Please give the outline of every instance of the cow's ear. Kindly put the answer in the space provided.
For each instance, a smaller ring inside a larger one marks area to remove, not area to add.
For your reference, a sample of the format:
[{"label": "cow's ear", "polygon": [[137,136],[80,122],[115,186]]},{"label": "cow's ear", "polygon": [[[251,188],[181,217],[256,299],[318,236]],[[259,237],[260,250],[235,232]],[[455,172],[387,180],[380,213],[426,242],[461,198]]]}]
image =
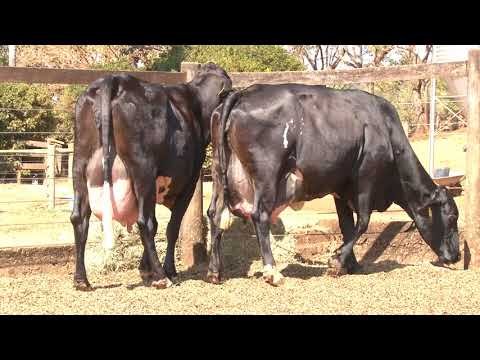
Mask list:
[{"label": "cow's ear", "polygon": [[435,190],[426,200],[421,206],[417,208],[417,211],[422,211],[432,206],[441,205],[442,203],[441,199],[442,199],[440,192],[441,190],[437,187]]}]

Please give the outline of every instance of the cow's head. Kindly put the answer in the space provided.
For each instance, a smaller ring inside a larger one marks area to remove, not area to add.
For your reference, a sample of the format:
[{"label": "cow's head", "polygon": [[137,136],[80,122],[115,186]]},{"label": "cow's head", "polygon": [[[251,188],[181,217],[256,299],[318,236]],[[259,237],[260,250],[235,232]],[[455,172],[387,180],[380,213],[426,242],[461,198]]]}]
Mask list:
[{"label": "cow's head", "polygon": [[451,264],[460,261],[459,241],[458,228],[457,224],[459,213],[455,202],[445,187],[439,186],[430,194],[423,205],[416,210],[423,212],[430,208],[432,213],[432,233],[430,246],[437,255],[441,263]]},{"label": "cow's head", "polygon": [[213,63],[207,63],[200,67],[192,81],[188,84],[196,93],[201,106],[202,118],[204,124],[203,128],[205,132],[204,137],[207,144],[210,140],[210,120],[213,112],[232,89],[232,82],[225,70]]},{"label": "cow's head", "polygon": [[208,63],[203,65],[202,65],[191,82],[191,85],[195,87],[199,90],[202,102],[202,104],[207,105],[209,109],[208,117],[210,117],[214,109],[219,105],[222,100],[232,89],[232,81],[224,69],[213,63]]}]

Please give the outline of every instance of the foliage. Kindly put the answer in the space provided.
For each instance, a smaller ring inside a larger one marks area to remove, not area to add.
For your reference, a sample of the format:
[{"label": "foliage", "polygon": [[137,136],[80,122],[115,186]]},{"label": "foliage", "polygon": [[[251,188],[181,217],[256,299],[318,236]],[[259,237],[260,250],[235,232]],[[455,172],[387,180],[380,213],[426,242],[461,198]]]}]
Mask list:
[{"label": "foliage", "polygon": [[224,68],[228,72],[260,72],[305,70],[303,64],[294,56],[288,53],[282,46],[272,45],[193,45],[187,52],[185,59],[187,61],[203,63],[209,62],[213,62]]},{"label": "foliage", "polygon": [[[15,132],[37,132],[41,131],[45,132],[54,131],[55,127],[55,121],[52,109],[52,100],[50,91],[46,86],[21,84],[0,83],[0,132],[12,132],[12,134],[0,134],[0,149],[18,148],[22,147],[22,140],[43,140],[46,135],[25,133],[26,134],[15,134]],[[11,173],[18,161],[13,157],[0,157],[0,172],[5,173]]]},{"label": "foliage", "polygon": [[55,105],[56,113],[55,111],[56,119],[56,131],[63,134],[56,135],[56,139],[63,141],[67,143],[73,141],[73,127],[75,116],[75,106],[78,99],[81,94],[87,87],[86,85],[69,85],[62,88],[58,92],[58,101]]},{"label": "foliage", "polygon": [[78,68],[83,69],[90,68],[105,64],[119,63],[123,68],[127,63],[133,66],[141,61],[146,67],[157,58],[169,50],[171,46],[165,45],[17,45],[17,66],[49,67],[58,68]]},{"label": "foliage", "polygon": [[[0,83],[0,131],[15,132],[26,132],[41,131],[46,132],[55,130],[55,121],[52,109],[52,95],[47,86],[41,85],[13,84],[7,83]],[[42,135],[28,134],[28,136],[23,135],[19,136],[5,136],[0,139],[0,148],[10,148],[13,146],[18,146],[18,141],[27,138],[37,140],[42,140]]]},{"label": "foliage", "polygon": [[101,63],[91,66],[92,69],[98,69],[112,71],[134,71],[138,70],[129,60],[128,58],[121,58],[110,62],[105,63]]},{"label": "foliage", "polygon": [[0,45],[0,66],[4,66],[8,65],[8,46],[4,45]]},{"label": "foliage", "polygon": [[147,66],[147,70],[156,71],[180,71],[181,64],[190,48],[190,46],[180,45],[173,45],[169,50],[169,51],[162,54],[157,58],[153,60],[149,66]]},{"label": "foliage", "polygon": [[203,171],[206,172],[210,173],[212,164],[212,155],[213,157],[212,151],[212,147],[211,143],[207,146],[206,153],[206,157],[204,163],[202,167]]}]

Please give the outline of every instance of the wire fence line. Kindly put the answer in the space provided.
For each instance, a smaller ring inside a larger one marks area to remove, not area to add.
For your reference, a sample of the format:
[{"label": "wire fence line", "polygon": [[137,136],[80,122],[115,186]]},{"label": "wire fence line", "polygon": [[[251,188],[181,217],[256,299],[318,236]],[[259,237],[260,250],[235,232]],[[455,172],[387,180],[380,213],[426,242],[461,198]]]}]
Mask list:
[{"label": "wire fence line", "polygon": [[[2,167],[15,166],[15,162],[27,165],[32,164],[42,164],[42,162],[33,161],[31,158],[43,158],[45,163],[48,158],[54,157],[59,158],[65,158],[69,155],[66,153],[61,153],[53,155],[47,153],[47,148],[46,151],[28,155],[26,154],[14,154],[16,153],[4,154],[0,153],[0,187],[2,182],[9,181],[14,184],[17,180],[18,171],[26,175],[21,178],[22,181],[31,183],[35,181],[40,181],[44,182],[40,191],[44,191],[45,185],[51,179],[46,174],[44,170],[32,170],[17,168],[19,170],[10,170],[3,171]],[[447,108],[448,115],[441,119],[437,111],[437,120],[435,123],[435,135],[443,133],[451,120],[457,121],[459,127],[468,125],[462,112],[466,111],[460,104],[465,101],[466,95],[451,95],[446,96],[437,97],[438,102],[437,107]],[[0,132],[0,139],[10,137],[23,141],[21,137],[28,135],[34,135],[40,137],[45,137],[57,135],[61,136],[66,135],[73,135],[73,131],[18,131],[3,129]],[[74,108],[22,108],[0,107],[0,112],[18,111],[29,112],[55,112],[74,113]],[[34,226],[60,224],[70,224],[70,221],[60,222],[56,221],[44,223],[10,224],[1,224],[2,227]],[[0,204],[38,204],[50,202],[52,200],[23,200],[3,201],[0,197]],[[422,101],[416,102],[395,102],[394,105],[402,108],[420,105],[429,104],[431,99],[427,98]],[[420,122],[408,122],[409,127],[413,128],[418,127],[423,127],[428,130],[431,125],[427,122]],[[71,176],[60,176],[56,175],[52,181],[70,181],[74,178]],[[337,211],[317,211],[313,215],[335,215]],[[386,213],[400,213],[404,210],[389,209]],[[59,200],[57,196],[54,203],[67,202],[72,198]],[[452,104],[460,105],[454,111],[448,107]],[[57,146],[63,150],[67,150],[65,147]],[[35,176],[31,176],[31,174],[39,174]],[[17,149],[21,151],[26,149]],[[63,165],[66,162],[62,160]]]}]

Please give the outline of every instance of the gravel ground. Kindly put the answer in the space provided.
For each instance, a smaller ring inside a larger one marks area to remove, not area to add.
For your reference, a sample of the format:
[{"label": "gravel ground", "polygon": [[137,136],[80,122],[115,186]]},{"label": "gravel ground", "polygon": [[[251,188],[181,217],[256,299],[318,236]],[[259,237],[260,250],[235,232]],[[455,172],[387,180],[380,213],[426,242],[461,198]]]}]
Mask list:
[{"label": "gravel ground", "polygon": [[275,288],[263,282],[260,276],[261,264],[259,260],[251,263],[231,265],[227,271],[228,280],[223,284],[216,286],[203,282],[203,272],[180,272],[179,285],[165,290],[158,290],[141,285],[137,271],[133,270],[104,274],[89,271],[89,279],[96,291],[85,293],[75,291],[72,286],[73,265],[51,265],[5,269],[0,269],[0,314],[480,314],[480,271],[467,271],[438,268],[429,264],[417,265],[401,265],[392,261],[384,261],[366,266],[363,274],[332,278],[325,274],[325,267],[294,263],[279,265],[287,279],[283,286]]}]

